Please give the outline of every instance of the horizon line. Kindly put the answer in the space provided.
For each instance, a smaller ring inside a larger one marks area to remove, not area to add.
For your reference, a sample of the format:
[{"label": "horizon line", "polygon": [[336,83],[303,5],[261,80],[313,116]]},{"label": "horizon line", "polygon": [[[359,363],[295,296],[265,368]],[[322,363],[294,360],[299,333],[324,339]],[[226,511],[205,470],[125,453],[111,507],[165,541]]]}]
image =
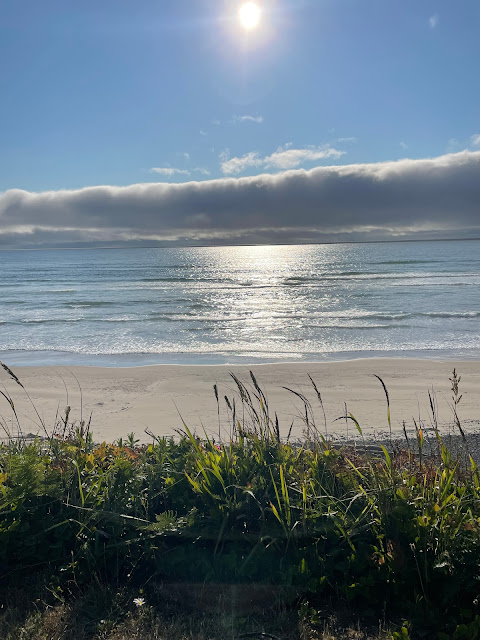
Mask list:
[{"label": "horizon line", "polygon": [[448,242],[479,241],[480,237],[474,237],[472,238],[433,238],[417,239],[413,238],[381,240],[356,240],[313,242],[242,243],[236,244],[211,244],[171,245],[122,246],[98,246],[76,247],[16,247],[4,248],[0,247],[0,252],[5,251],[45,251],[96,250],[113,250],[136,249],[175,249],[198,248],[222,248],[276,246],[314,246],[329,245],[352,244],[373,244],[419,242]]}]

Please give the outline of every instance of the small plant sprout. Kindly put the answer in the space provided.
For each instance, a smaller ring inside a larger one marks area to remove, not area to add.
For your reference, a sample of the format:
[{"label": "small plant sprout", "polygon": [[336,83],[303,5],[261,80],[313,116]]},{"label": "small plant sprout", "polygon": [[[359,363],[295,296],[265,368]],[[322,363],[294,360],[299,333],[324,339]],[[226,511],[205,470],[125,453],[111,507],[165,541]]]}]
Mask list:
[{"label": "small plant sprout", "polygon": [[464,441],[466,440],[465,434],[462,428],[460,420],[458,414],[458,406],[461,400],[463,395],[459,391],[459,385],[461,380],[461,376],[458,376],[455,367],[453,370],[452,377],[449,379],[452,385],[451,387],[452,395],[452,409],[455,423]]},{"label": "small plant sprout", "polygon": [[132,432],[127,435],[126,444],[126,446],[134,450],[139,443],[141,441],[135,437],[135,434],[136,433]]}]

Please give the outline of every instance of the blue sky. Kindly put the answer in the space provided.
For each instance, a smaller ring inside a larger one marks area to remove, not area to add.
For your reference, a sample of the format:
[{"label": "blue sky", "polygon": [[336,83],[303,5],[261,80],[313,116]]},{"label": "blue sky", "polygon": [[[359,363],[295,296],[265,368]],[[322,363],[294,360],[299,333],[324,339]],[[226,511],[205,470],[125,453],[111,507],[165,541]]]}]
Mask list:
[{"label": "blue sky", "polygon": [[[125,185],[142,182],[206,180],[226,175],[243,176],[291,168],[430,157],[475,146],[472,137],[480,132],[480,85],[476,74],[480,53],[480,5],[479,1],[423,0],[259,0],[263,15],[259,28],[247,34],[237,22],[238,3],[233,0],[94,0],[71,3],[60,0],[2,0],[0,7],[1,96],[0,105],[0,190],[15,188],[36,191],[79,188],[91,185]],[[301,151],[271,158],[280,149]]]},{"label": "blue sky", "polygon": [[248,32],[241,25],[237,13],[246,0],[19,0],[2,0],[0,7],[0,246],[81,246],[90,245],[297,242],[426,237],[468,237],[480,235],[480,86],[477,68],[480,57],[480,1],[469,0],[255,0],[261,12],[260,26]]}]

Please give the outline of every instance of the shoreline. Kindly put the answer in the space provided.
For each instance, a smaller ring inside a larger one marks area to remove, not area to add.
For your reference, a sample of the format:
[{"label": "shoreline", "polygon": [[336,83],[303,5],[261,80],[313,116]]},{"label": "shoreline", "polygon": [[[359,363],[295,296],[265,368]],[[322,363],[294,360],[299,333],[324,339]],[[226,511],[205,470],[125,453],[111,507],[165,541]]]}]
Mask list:
[{"label": "shoreline", "polygon": [[0,351],[0,360],[10,366],[23,368],[64,367],[83,367],[113,369],[130,369],[154,366],[217,367],[247,367],[289,365],[312,365],[377,360],[416,360],[430,362],[480,362],[480,348],[461,350],[433,349],[415,350],[355,351],[328,352],[307,355],[295,353],[289,357],[287,353],[269,357],[235,354],[230,356],[182,352],[164,354],[150,353],[88,354],[74,352],[54,351],[24,351],[20,350]]},{"label": "shoreline", "polygon": [[[359,422],[366,437],[374,440],[376,435],[388,431],[386,398],[382,387],[375,374],[383,379],[389,392],[393,434],[401,434],[404,419],[409,430],[414,427],[413,420],[429,426],[432,420],[428,392],[433,393],[437,407],[439,424],[446,427],[452,423],[450,379],[454,366],[461,377],[460,392],[464,394],[458,410],[464,428],[468,431],[480,427],[480,360],[442,360],[376,357],[328,362],[268,363],[243,365],[201,364],[151,364],[134,367],[67,366],[16,366],[6,363],[20,379],[45,423],[48,433],[52,431],[57,413],[61,416],[67,403],[71,408],[71,419],[77,421],[82,417],[87,421],[92,413],[92,431],[96,441],[113,441],[133,431],[142,443],[152,439],[144,433],[146,428],[158,436],[175,435],[175,429],[182,429],[182,418],[190,428],[214,436],[218,435],[218,414],[213,385],[217,385],[220,402],[220,421],[223,439],[227,438],[230,430],[231,414],[224,399],[236,396],[237,413],[241,404],[230,371],[251,388],[250,369],[268,398],[271,415],[278,414],[282,436],[286,436],[293,421],[292,438],[302,435],[304,407],[298,397],[283,388],[287,387],[306,396],[312,405],[319,430],[324,433],[323,413],[307,374],[312,376],[321,394],[327,418],[327,433],[342,438],[354,435],[354,424],[337,418],[345,415],[345,405]],[[24,391],[4,371],[0,371],[0,385],[12,396],[24,433],[42,433],[43,429]],[[0,399],[0,415],[7,424],[11,424],[11,411],[6,400]]]}]

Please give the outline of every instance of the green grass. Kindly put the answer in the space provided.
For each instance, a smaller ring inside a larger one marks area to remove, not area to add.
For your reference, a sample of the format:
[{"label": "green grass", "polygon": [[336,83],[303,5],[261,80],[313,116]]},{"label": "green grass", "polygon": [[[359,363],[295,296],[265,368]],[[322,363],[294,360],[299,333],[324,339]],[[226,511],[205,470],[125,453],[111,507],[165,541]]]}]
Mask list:
[{"label": "green grass", "polygon": [[150,601],[138,609],[133,603],[134,593],[125,589],[117,591],[97,586],[89,589],[73,598],[67,603],[38,606],[33,611],[27,600],[20,605],[14,593],[8,611],[0,619],[0,637],[4,640],[58,640],[68,637],[83,640],[94,638],[100,640],[240,640],[245,638],[275,640],[338,640],[390,640],[393,635],[379,624],[366,628],[357,622],[352,622],[352,616],[342,610],[335,615],[315,613],[304,607],[300,610],[276,608],[269,612],[232,616],[228,608],[219,607],[214,611],[203,611],[173,604],[161,592],[153,593]]},{"label": "green grass", "polygon": [[[176,438],[155,438],[151,444],[139,446],[133,434],[124,442],[95,444],[89,425],[70,425],[68,414],[43,439],[7,438],[0,448],[0,638],[135,638],[204,639],[253,637],[260,630],[279,638],[466,638],[480,638],[480,473],[465,447],[460,455],[449,450],[435,428],[436,456],[424,455],[424,432],[418,427],[415,442],[407,448],[390,445],[377,456],[332,442],[325,429],[317,428],[310,403],[305,399],[305,436],[301,443],[280,439],[280,426],[253,374],[251,388],[237,380],[238,398],[228,400],[231,422],[229,440],[221,443],[185,428]],[[21,436],[21,424],[3,424],[11,437],[14,430]],[[146,603],[136,608],[133,598],[142,597]],[[362,436],[362,429],[351,414],[349,418]],[[465,435],[455,410],[455,426]],[[456,373],[451,384],[459,397]],[[5,393],[5,399],[15,411],[11,397]]]}]

